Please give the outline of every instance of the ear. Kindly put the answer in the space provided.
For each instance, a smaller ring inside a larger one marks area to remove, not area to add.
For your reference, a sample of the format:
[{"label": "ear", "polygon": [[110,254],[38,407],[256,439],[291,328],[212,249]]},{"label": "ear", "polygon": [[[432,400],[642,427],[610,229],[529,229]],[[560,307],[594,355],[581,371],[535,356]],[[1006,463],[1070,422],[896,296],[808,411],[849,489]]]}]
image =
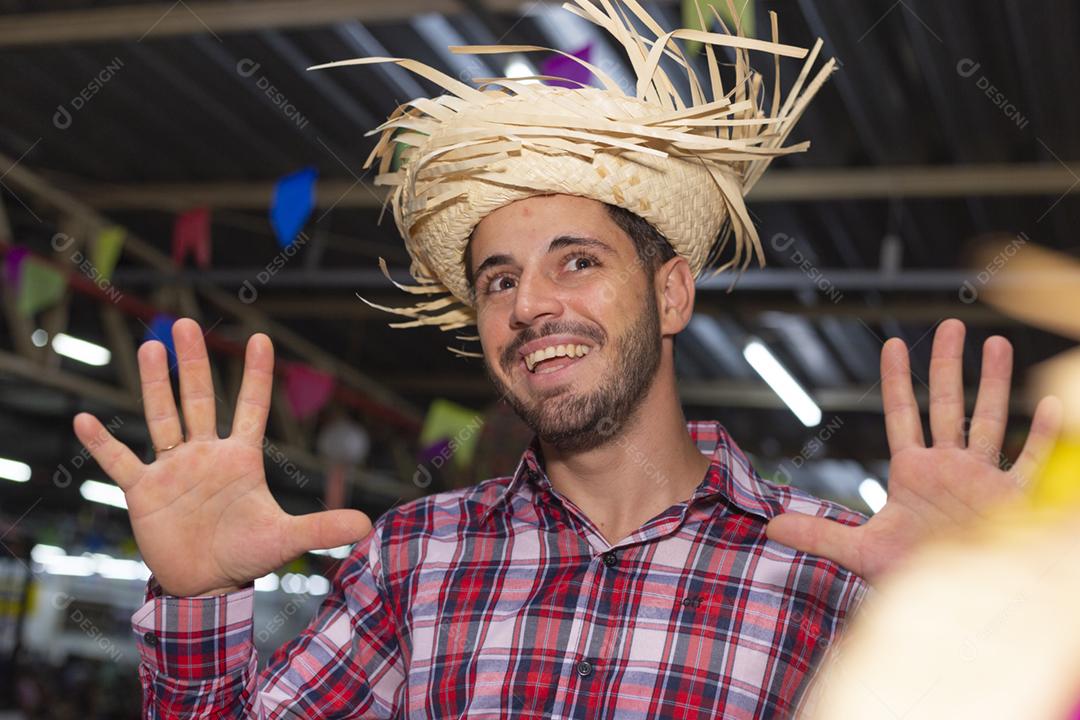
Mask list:
[{"label": "ear", "polygon": [[684,329],[692,316],[695,296],[694,279],[686,259],[679,255],[668,260],[657,270],[655,278],[655,287],[657,294],[661,331],[662,335],[675,335]]}]

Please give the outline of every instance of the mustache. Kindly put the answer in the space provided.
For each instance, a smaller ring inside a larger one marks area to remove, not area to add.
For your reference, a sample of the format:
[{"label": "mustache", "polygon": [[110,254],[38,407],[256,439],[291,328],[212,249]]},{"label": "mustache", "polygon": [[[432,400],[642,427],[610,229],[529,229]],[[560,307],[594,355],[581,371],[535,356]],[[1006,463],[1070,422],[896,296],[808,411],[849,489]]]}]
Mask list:
[{"label": "mustache", "polygon": [[606,340],[606,333],[601,329],[582,323],[567,321],[551,321],[543,325],[538,329],[530,327],[520,332],[504,350],[500,358],[500,362],[505,372],[509,373],[513,366],[517,362],[520,348],[525,344],[546,336],[561,334],[576,335],[591,340],[597,345],[603,344]]}]

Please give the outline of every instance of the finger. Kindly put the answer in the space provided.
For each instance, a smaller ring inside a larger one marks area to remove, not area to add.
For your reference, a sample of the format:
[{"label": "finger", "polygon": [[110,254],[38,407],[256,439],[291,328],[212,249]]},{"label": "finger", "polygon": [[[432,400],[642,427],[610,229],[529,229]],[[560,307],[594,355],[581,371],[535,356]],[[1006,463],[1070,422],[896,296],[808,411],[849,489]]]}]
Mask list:
[{"label": "finger", "polygon": [[130,449],[114,437],[101,423],[96,417],[88,413],[77,413],[73,420],[73,427],[76,435],[102,469],[122,489],[126,490],[133,486],[144,471],[146,467]]},{"label": "finger", "polygon": [[168,357],[164,344],[159,341],[147,341],[140,346],[137,353],[145,417],[153,446],[163,448],[182,442],[184,438],[175,402],[168,365]]},{"label": "finger", "polygon": [[172,329],[179,365],[181,405],[189,439],[217,439],[215,400],[208,357],[200,326],[191,318],[181,318],[174,323]]},{"label": "finger", "polygon": [[924,439],[919,410],[912,387],[910,372],[910,362],[907,349],[903,341],[897,338],[892,338],[884,344],[881,357],[882,397],[886,429],[891,455],[910,447],[924,447]]},{"label": "finger", "polygon": [[1011,473],[1021,486],[1028,486],[1047,460],[1061,429],[1063,414],[1063,405],[1060,399],[1054,396],[1046,396],[1037,404],[1028,437]]},{"label": "finger", "polygon": [[772,519],[766,527],[767,537],[771,540],[809,554],[826,558],[859,575],[862,569],[859,565],[857,527],[850,526],[828,519],[796,512],[786,512]]},{"label": "finger", "polygon": [[963,323],[955,319],[948,319],[941,323],[935,333],[930,364],[930,424],[934,447],[962,447],[963,439],[964,403],[962,372],[962,360],[965,329]]},{"label": "finger", "polygon": [[372,529],[372,524],[367,515],[357,510],[341,509],[288,517],[284,536],[287,540],[287,556],[291,559],[311,550],[332,548],[357,542],[365,537]]},{"label": "finger", "polygon": [[968,448],[984,457],[997,467],[1000,457],[1000,451],[1007,423],[1013,356],[1011,343],[999,335],[987,339],[984,345],[980,382],[972,419],[968,442]]},{"label": "finger", "polygon": [[274,357],[272,344],[269,337],[262,333],[255,333],[247,343],[243,376],[232,427],[232,435],[241,440],[261,445],[270,408],[273,378]]}]

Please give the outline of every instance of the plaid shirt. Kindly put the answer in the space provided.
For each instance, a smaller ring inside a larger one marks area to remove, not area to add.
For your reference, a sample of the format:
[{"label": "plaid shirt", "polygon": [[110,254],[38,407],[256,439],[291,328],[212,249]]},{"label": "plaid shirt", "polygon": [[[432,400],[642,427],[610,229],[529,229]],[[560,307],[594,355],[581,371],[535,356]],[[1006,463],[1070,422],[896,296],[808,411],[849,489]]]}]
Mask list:
[{"label": "plaid shirt", "polygon": [[790,509],[859,524],[865,517],[791,488],[763,481],[718,422],[691,422],[687,429],[712,464],[691,498],[650,519],[633,534],[611,546],[588,518],[549,484],[535,440],[525,452],[514,475],[419,499],[382,515],[341,566],[315,618],[300,635],[278,649],[260,674],[253,645],[252,589],[209,598],[166,597],[151,577],[146,602],[131,618],[139,647],[145,718],[620,718],[752,718],[791,717],[827,648],[868,588],[863,581],[831,562],[766,540],[766,521]]}]

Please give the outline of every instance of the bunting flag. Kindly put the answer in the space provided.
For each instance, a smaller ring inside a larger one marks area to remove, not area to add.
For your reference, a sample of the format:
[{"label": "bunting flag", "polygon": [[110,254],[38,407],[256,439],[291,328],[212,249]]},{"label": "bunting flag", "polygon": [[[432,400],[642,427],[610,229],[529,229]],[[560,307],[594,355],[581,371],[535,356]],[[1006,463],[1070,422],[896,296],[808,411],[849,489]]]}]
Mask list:
[{"label": "bunting flag", "polygon": [[[401,142],[394,142],[394,151],[391,160],[390,168],[391,172],[395,172],[401,168],[402,153],[410,146]],[[407,132],[404,128],[397,128],[391,137],[396,137]]]},{"label": "bunting flag", "polygon": [[279,243],[284,248],[291,245],[310,217],[315,204],[315,183],[318,171],[314,168],[306,168],[295,173],[283,177],[277,182],[270,210],[270,221]]},{"label": "bunting flag", "polygon": [[323,372],[302,363],[292,363],[284,369],[286,398],[294,416],[302,421],[321,410],[329,400],[336,386],[334,375]]},{"label": "bunting flag", "polygon": [[100,229],[95,238],[91,250],[91,262],[98,272],[104,279],[109,280],[118,262],[127,233],[123,227],[111,226]]},{"label": "bunting flag", "polygon": [[[683,27],[691,29],[707,31],[715,24],[714,10],[729,29],[733,30],[739,26],[742,36],[755,37],[755,17],[753,0],[683,0],[682,5]],[[701,51],[703,45],[696,41],[685,41],[688,53],[695,55]],[[704,27],[700,20],[704,18]],[[700,7],[700,17],[697,11]]]},{"label": "bunting flag", "polygon": [[144,334],[143,341],[157,340],[163,343],[166,347],[169,364],[171,370],[175,370],[177,363],[177,358],[171,328],[177,318],[168,314],[160,313],[154,317]]},{"label": "bunting flag", "polygon": [[[575,89],[582,85],[589,85],[592,75],[583,64],[565,56],[556,54],[544,61],[541,66],[540,74],[562,78],[566,80],[549,80],[543,81],[549,85]],[[570,53],[574,57],[585,63],[591,63],[592,42]]]},{"label": "bunting flag", "polygon": [[422,429],[419,440],[425,458],[433,459],[432,446],[445,442],[444,447],[437,450],[434,454],[445,455],[444,459],[451,459],[460,468],[467,467],[471,461],[483,424],[483,417],[473,410],[444,399],[437,399],[431,404]]},{"label": "bunting flag", "polygon": [[16,246],[5,254],[4,269],[5,284],[13,290],[17,290],[20,282],[23,261],[30,255],[29,249],[22,246]]},{"label": "bunting flag", "polygon": [[55,305],[64,295],[67,285],[66,276],[45,262],[31,256],[26,256],[21,260],[19,268],[17,310],[21,315],[29,317],[44,309]]},{"label": "bunting flag", "polygon": [[204,270],[210,267],[210,210],[206,207],[198,207],[187,211],[177,216],[174,221],[172,240],[172,258],[175,265],[183,267],[184,261],[189,254],[193,255],[198,266]]}]

